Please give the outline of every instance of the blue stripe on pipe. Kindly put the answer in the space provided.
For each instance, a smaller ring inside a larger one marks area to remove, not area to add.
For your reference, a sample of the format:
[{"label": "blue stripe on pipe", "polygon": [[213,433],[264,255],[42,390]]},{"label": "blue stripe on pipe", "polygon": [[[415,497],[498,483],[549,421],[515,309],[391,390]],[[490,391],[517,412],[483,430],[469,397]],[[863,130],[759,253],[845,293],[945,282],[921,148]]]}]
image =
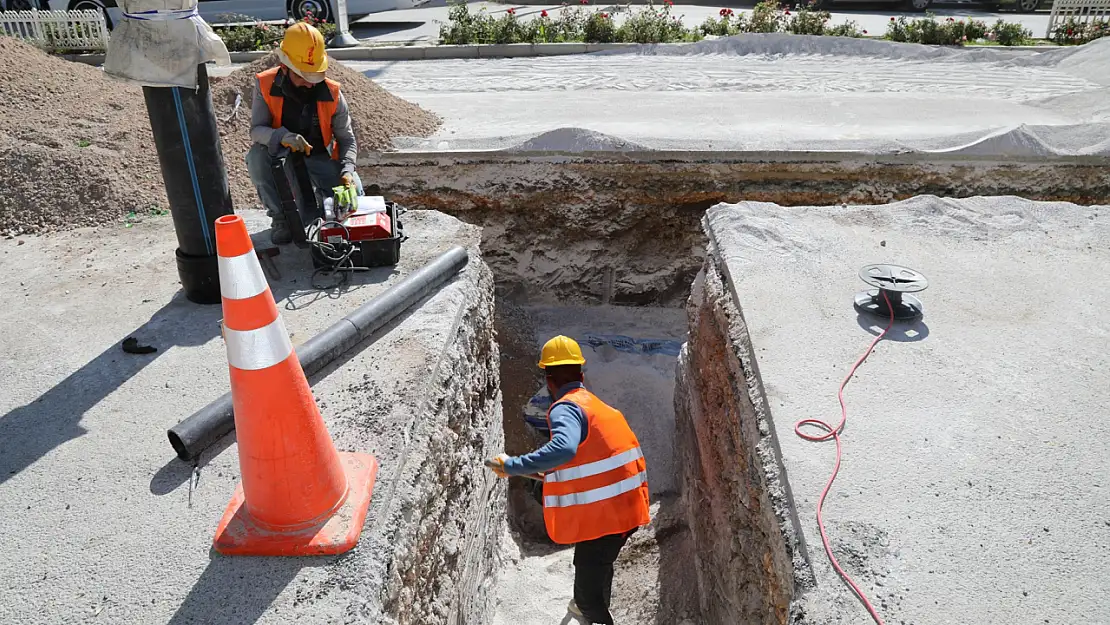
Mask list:
[{"label": "blue stripe on pipe", "polygon": [[192,150],[180,95],[178,87],[172,88],[181,133],[196,203],[207,252],[210,255],[214,254],[213,245],[210,234],[201,194],[198,178],[194,164]]}]

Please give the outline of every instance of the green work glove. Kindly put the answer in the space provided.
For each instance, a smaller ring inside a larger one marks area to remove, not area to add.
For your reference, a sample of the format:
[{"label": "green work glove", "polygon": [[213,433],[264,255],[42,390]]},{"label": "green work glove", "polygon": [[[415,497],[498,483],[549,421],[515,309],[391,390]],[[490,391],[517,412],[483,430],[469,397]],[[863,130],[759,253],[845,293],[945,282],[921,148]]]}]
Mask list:
[{"label": "green work glove", "polygon": [[294,152],[304,152],[306,156],[310,155],[312,147],[304,137],[298,134],[288,133],[281,141],[281,145],[282,145],[290,149]]}]

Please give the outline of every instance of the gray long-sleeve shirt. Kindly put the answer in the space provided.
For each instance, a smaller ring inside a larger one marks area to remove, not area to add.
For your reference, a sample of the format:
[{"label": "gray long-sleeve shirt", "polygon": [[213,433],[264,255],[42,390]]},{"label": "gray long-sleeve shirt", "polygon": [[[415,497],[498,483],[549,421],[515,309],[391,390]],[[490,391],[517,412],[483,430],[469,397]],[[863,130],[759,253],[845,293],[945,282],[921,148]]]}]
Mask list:
[{"label": "gray long-sleeve shirt", "polygon": [[[280,147],[282,140],[291,132],[283,127],[272,128],[273,118],[261,91],[260,86],[256,78],[251,111],[251,129],[250,136],[253,141],[267,146],[271,154],[276,154]],[[339,157],[342,173],[354,173],[357,156],[357,145],[351,122],[349,108],[341,91],[332,120],[332,133],[338,145]]]}]

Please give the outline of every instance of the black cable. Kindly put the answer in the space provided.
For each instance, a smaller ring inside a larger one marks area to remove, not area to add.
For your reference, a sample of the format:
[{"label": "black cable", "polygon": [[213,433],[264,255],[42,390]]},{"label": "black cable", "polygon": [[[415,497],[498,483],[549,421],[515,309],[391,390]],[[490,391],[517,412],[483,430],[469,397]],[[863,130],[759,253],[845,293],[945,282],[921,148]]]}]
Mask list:
[{"label": "black cable", "polygon": [[[325,222],[322,218],[317,218],[308,228],[306,235],[313,253],[319,261],[325,265],[314,272],[311,279],[311,286],[318,290],[325,290],[342,286],[348,279],[350,272],[364,269],[355,267],[351,258],[354,252],[354,244],[350,242],[350,233],[346,226],[339,222],[330,220]],[[343,230],[344,235],[342,241],[334,244],[320,239],[319,232],[329,226],[337,227]],[[317,282],[318,276],[336,274],[340,276],[338,281],[333,284],[321,286]]]}]

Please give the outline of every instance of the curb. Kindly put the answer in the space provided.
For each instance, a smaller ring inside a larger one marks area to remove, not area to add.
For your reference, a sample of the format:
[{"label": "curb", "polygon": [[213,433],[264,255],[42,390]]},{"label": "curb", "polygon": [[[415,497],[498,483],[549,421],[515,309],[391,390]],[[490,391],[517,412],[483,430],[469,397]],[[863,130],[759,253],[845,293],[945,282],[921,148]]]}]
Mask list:
[{"label": "curb", "polygon": [[[648,44],[624,43],[543,43],[539,44],[521,43],[517,44],[446,45],[411,45],[344,48],[328,49],[329,55],[340,61],[398,61],[537,57],[571,55],[632,48]],[[1061,49],[1057,46],[964,46],[963,49],[985,49],[1015,51],[1043,51]],[[270,53],[265,51],[229,52],[232,63],[250,63]],[[106,54],[82,54],[78,55],[61,55],[67,60],[93,65],[103,65]],[[659,46],[674,46],[689,45],[684,43],[649,44]]]}]

